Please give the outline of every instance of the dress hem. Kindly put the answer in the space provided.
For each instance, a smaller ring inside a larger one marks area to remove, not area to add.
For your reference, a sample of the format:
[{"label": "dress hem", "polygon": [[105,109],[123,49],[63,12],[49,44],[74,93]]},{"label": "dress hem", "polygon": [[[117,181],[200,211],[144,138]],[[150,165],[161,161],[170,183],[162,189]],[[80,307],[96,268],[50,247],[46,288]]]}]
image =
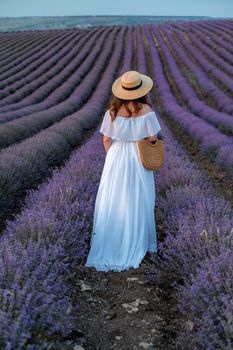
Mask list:
[{"label": "dress hem", "polygon": [[[139,262],[135,264],[131,264],[127,266],[120,266],[108,264],[109,265],[97,264],[93,262],[91,263],[86,262],[84,266],[87,267],[92,267],[96,269],[98,271],[108,272],[109,271],[119,272],[123,271],[128,270],[131,268],[135,268],[134,269],[138,268],[144,258],[146,254],[144,254],[144,255],[140,260]],[[157,250],[152,248],[147,248],[149,249],[145,252],[150,252],[157,253]]]}]

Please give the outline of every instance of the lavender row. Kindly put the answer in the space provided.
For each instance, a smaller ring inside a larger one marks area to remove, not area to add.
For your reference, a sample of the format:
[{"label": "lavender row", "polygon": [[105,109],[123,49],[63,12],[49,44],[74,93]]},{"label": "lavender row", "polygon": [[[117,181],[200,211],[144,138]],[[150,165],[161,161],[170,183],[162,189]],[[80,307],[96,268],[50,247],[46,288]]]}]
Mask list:
[{"label": "lavender row", "polygon": [[[82,37],[74,33],[73,34],[69,33],[69,35],[65,34],[61,37],[58,37],[48,44],[45,48],[38,51],[33,55],[26,60],[22,62],[18,65],[13,67],[13,69],[5,72],[5,74],[2,74],[0,85],[0,87],[2,90],[0,95],[1,99],[6,96],[10,88],[12,89],[21,87],[23,85],[22,81],[21,81],[23,77],[27,76],[27,80],[23,83],[29,82],[32,78],[29,75],[54,55],[57,54],[58,57],[62,57],[60,51],[63,48],[67,45],[69,47],[71,40],[75,37],[79,38]],[[17,79],[17,85],[14,84]]]},{"label": "lavender row", "polygon": [[44,178],[50,175],[51,167],[62,162],[70,153],[73,147],[77,146],[83,138],[84,131],[94,127],[98,121],[98,116],[102,111],[103,106],[106,104],[107,96],[107,91],[110,91],[112,78],[116,73],[116,68],[118,64],[124,41],[124,36],[127,30],[125,26],[122,28],[115,26],[113,31],[120,31],[116,34],[117,40],[112,42],[112,53],[104,72],[98,83],[98,87],[94,92],[90,100],[81,110],[70,115],[60,122],[56,123],[32,137],[24,141],[20,144],[11,146],[0,152],[0,194],[1,198],[0,209],[0,220],[2,227],[5,219],[12,216],[12,212],[22,203],[22,199],[28,189],[33,188]]},{"label": "lavender row", "polygon": [[[174,25],[170,24],[171,25],[164,26],[164,28],[170,28],[172,32],[176,33],[177,32],[187,38],[187,39],[191,45],[195,44],[200,50],[204,52],[204,57],[210,58],[214,63],[219,65],[223,70],[232,74],[232,69],[231,64],[233,60],[232,56],[233,48],[232,44],[230,44],[221,39],[218,35],[211,31],[210,26],[203,27],[199,24],[192,24],[192,27],[186,23],[182,25],[178,24]],[[189,40],[193,37],[193,41]]]},{"label": "lavender row", "polygon": [[[74,74],[65,82],[67,92],[69,92],[68,87],[71,90],[76,86],[74,85],[80,83],[65,101],[59,102],[56,105],[41,112],[33,113],[29,115],[4,124],[0,130],[0,147],[3,148],[23,140],[23,139],[31,137],[40,131],[58,122],[72,114],[77,112],[87,101],[90,97],[95,89],[98,88],[98,82],[105,69],[107,63],[112,52],[112,42],[116,34],[116,30],[109,34],[108,31],[104,31],[99,41],[96,42],[89,56],[85,60],[79,71],[79,76]],[[109,37],[108,45],[106,44],[108,35]],[[62,87],[57,90],[61,91]]]},{"label": "lavender row", "polygon": [[[215,66],[216,64],[219,68],[218,69],[222,70],[227,74],[233,75],[233,66],[232,68],[233,59],[232,54],[229,52],[225,51],[226,58],[231,62],[229,64],[227,61],[220,57],[220,55],[214,51],[218,48],[214,45],[212,41],[211,41],[204,35],[199,30],[191,29],[189,33],[189,39],[192,39],[191,40],[190,44],[193,45],[199,49],[200,54],[201,54],[206,58],[210,59]],[[224,54],[224,51],[221,47],[222,54]]]},{"label": "lavender row", "polygon": [[225,27],[224,29],[224,23],[227,21],[220,21],[216,20],[218,21],[211,21],[211,23],[205,23],[204,21],[200,21],[200,25],[204,25],[209,24],[209,27],[214,31],[224,38],[227,41],[232,42],[232,33],[227,31]]},{"label": "lavender row", "polygon": [[127,30],[125,40],[126,46],[122,55],[122,59],[123,61],[121,66],[118,71],[119,72],[115,72],[114,76],[111,78],[115,79],[127,71],[131,70],[133,65],[133,57],[134,53],[133,49],[134,35],[134,26],[127,26]]},{"label": "lavender row", "polygon": [[[192,50],[192,51],[193,56],[195,51],[195,57],[196,59],[198,53],[199,55],[199,60],[200,64],[207,73],[211,72],[214,78],[221,82],[227,87],[228,91],[229,91],[233,92],[233,87],[232,78],[228,76],[228,74],[232,75],[233,74],[233,70],[232,65],[228,64],[217,55],[203,45],[198,38],[197,38],[191,33],[189,33],[189,38],[191,39],[191,43],[188,43],[188,47],[193,49]],[[195,45],[200,51],[195,50]],[[203,57],[200,53],[204,52]],[[210,63],[212,59],[213,63]]]},{"label": "lavender row", "polygon": [[233,30],[233,25],[232,20],[229,20],[225,19],[225,20],[221,22],[222,27],[225,27],[231,30]]},{"label": "lavender row", "polygon": [[[69,29],[65,30],[59,30],[49,33],[49,31],[41,31],[34,33],[32,37],[25,40],[25,33],[14,33],[16,38],[15,43],[12,37],[9,47],[0,47],[1,54],[0,59],[2,62],[1,70],[0,72],[1,74],[11,69],[14,69],[25,60],[30,59],[31,56],[36,54],[46,46],[44,45],[49,45],[53,43],[54,40],[65,37],[72,34],[74,31],[78,36],[82,36],[88,33],[90,30],[81,31],[78,29]],[[20,38],[17,37],[19,34]],[[6,33],[3,34],[6,35]]]},{"label": "lavender row", "polygon": [[[20,34],[21,33],[17,33],[15,38],[11,38],[10,42],[8,41],[7,45],[3,46],[3,50],[1,54],[0,58],[2,65],[6,60],[5,64],[6,64],[10,63],[6,61],[7,57],[9,61],[9,54],[15,55],[18,49],[19,54],[20,53],[25,53],[27,47],[36,43],[36,39],[35,35],[25,35],[27,36],[21,34],[21,38],[17,38]],[[46,38],[48,38],[48,34],[47,32],[47,36],[45,32],[40,32],[38,37],[39,41],[39,43]],[[20,48],[18,48],[19,44]],[[5,35],[5,32],[4,34],[1,35]]]},{"label": "lavender row", "polygon": [[[154,263],[148,276],[148,281],[164,286],[174,287],[179,310],[182,316],[183,322],[179,336],[176,342],[181,348],[189,350],[198,349],[203,345],[205,349],[212,350],[216,349],[216,344],[218,349],[231,349],[231,344],[233,304],[228,302],[232,300],[232,286],[233,234],[233,221],[232,208],[228,202],[215,196],[209,183],[202,173],[188,157],[186,153],[175,140],[173,136],[165,127],[162,121],[159,122],[166,137],[165,157],[166,161],[162,168],[156,173],[157,187],[159,192],[157,202],[157,220],[164,222],[164,241],[158,244],[158,255],[153,259]],[[212,262],[223,260],[219,265]]]},{"label": "lavender row", "polygon": [[[18,90],[12,97],[10,95],[7,102],[12,104],[1,108],[1,112],[5,111],[0,121],[5,122],[11,119],[17,118],[22,116],[54,106],[65,99],[69,93],[69,88],[72,92],[80,81],[80,75],[90,68],[85,61],[86,56],[89,54],[88,63],[93,55],[89,53],[91,46],[98,44],[94,41],[100,39],[100,45],[102,45],[104,38],[111,30],[101,30],[93,33],[82,38],[76,48],[66,55],[64,50],[64,58],[60,60],[58,64],[47,72],[47,74],[42,74],[43,70],[39,77],[33,82]],[[16,108],[16,111],[7,113],[9,108]],[[84,70],[77,76],[73,73],[79,70]],[[13,104],[12,103],[14,99],[20,101]],[[31,89],[33,91],[28,95]],[[68,89],[67,93],[64,92]]]},{"label": "lavender row", "polygon": [[[11,49],[2,55],[1,64],[2,64],[1,69],[1,74],[6,71],[21,63],[22,62],[33,54],[46,45],[48,40],[51,41],[53,40],[53,37],[45,33],[43,33],[38,39],[34,38],[32,42],[25,42],[20,49],[17,50],[17,46],[13,52],[11,52]],[[63,35],[62,32],[61,35]]]},{"label": "lavender row", "polygon": [[180,59],[188,69],[194,73],[200,88],[203,92],[203,94],[211,96],[220,110],[226,113],[231,114],[233,113],[232,103],[232,99],[215,85],[209,78],[207,74],[196,64],[192,62],[192,61],[184,50],[181,45],[183,45],[183,41],[180,38],[179,42],[179,45],[176,45],[176,51],[179,56]]},{"label": "lavender row", "polygon": [[[11,36],[10,37],[8,32],[0,33],[2,34],[0,40],[1,40],[0,47],[0,52],[1,50],[2,54],[0,57],[0,63],[1,61],[1,57],[2,55],[2,59],[7,51],[9,54],[13,54],[18,51],[19,54],[23,54],[27,52],[27,46],[28,46],[39,38],[44,37],[44,39],[48,38],[48,36],[50,36],[52,40],[58,37],[60,33],[62,35],[66,34],[64,29],[62,30],[58,30],[52,31],[48,30],[44,31],[35,31],[29,32],[31,31],[21,32],[23,31],[15,32],[11,32]],[[76,33],[79,35],[84,34],[89,32],[92,28],[82,30],[80,29],[75,28]],[[71,29],[66,29],[67,33],[74,31]],[[41,41],[39,40],[38,44]],[[8,64],[8,62],[5,63]]]},{"label": "lavender row", "polygon": [[[165,141],[165,162],[159,170],[155,172],[158,195],[157,201],[158,215],[157,220],[164,222],[164,241],[158,244],[158,253],[151,258],[154,262],[149,272],[148,281],[162,285],[172,286],[175,290],[179,310],[186,321],[177,340],[178,345],[185,349],[200,349],[201,345],[205,344],[205,349],[214,350],[217,343],[220,349],[227,349],[226,344],[231,347],[230,338],[233,324],[229,327],[232,317],[233,305],[228,302],[232,300],[233,277],[231,268],[233,259],[233,218],[231,205],[226,201],[213,195],[213,190],[202,172],[189,158],[186,152],[176,141],[171,131],[167,129],[158,112],[156,112],[163,132],[166,136]],[[140,68],[145,71],[145,61],[142,57],[139,63]],[[216,324],[220,326],[216,330],[215,323],[216,315],[220,315]],[[209,279],[204,280],[202,276],[206,277],[207,270]],[[153,78],[158,73],[155,68]]]},{"label": "lavender row", "polygon": [[22,35],[22,33],[20,32],[14,32],[16,33],[10,32],[12,33],[6,32],[0,32],[0,49],[4,49],[2,50],[9,48],[10,46],[13,48],[15,44],[19,42],[20,44],[24,42],[24,40],[26,40],[32,36],[32,33],[28,32],[27,34],[29,35]]},{"label": "lavender row", "polygon": [[[214,125],[218,128],[220,132],[224,132],[229,135],[233,135],[233,121],[232,116],[222,112],[219,112],[214,109],[210,107],[203,101],[199,99],[196,93],[187,81],[182,72],[182,68],[180,69],[177,65],[176,61],[180,58],[186,67],[191,68],[194,73],[196,65],[189,60],[186,55],[183,54],[178,45],[174,43],[173,38],[166,29],[162,30],[166,35],[167,42],[166,46],[158,34],[157,38],[160,43],[161,50],[166,58],[166,61],[169,67],[170,73],[170,77],[174,80],[175,84],[178,88],[181,95],[192,112],[196,114],[208,122]],[[233,112],[233,107],[231,102],[232,114]],[[170,48],[168,47],[168,43],[172,47]],[[178,55],[178,58],[173,59]],[[200,76],[199,74],[199,82],[200,80]]]},{"label": "lavender row", "polygon": [[[53,176],[37,189],[28,193],[22,213],[16,216],[15,221],[7,221],[8,225],[0,239],[0,259],[2,268],[0,276],[0,295],[1,305],[6,305],[0,326],[1,327],[0,348],[8,344],[8,350],[18,350],[22,349],[31,350],[42,350],[55,345],[57,340],[61,345],[64,337],[72,339],[72,335],[77,326],[76,315],[79,311],[79,305],[74,306],[71,299],[70,280],[74,279],[74,273],[87,255],[94,210],[94,203],[103,165],[105,153],[98,128],[93,137],[72,154],[62,170],[57,168],[53,170]],[[116,58],[124,57],[124,62],[119,73],[130,69],[132,60],[132,31],[128,29],[128,35],[126,49]],[[121,51],[122,37],[116,49]],[[11,296],[14,292],[14,302]],[[26,250],[22,243],[27,245]],[[109,74],[110,79],[113,74]]]},{"label": "lavender row", "polygon": [[[222,28],[220,29],[212,26],[208,26],[204,23],[200,23],[201,29],[204,28],[210,30],[212,34],[214,34],[218,36],[222,43],[224,43],[232,46],[232,36],[229,35],[223,32]],[[232,51],[232,48],[231,49]]]},{"label": "lavender row", "polygon": [[76,152],[62,170],[54,170],[52,180],[40,186],[39,190],[31,192],[28,197],[22,213],[9,223],[0,240],[0,267],[0,347],[9,350],[45,350],[56,345],[56,341],[63,347],[64,338],[72,340],[77,327],[76,315],[79,311],[79,304],[73,305],[71,295],[72,291],[69,285],[70,281],[74,280],[74,272],[85,257],[88,247],[87,241],[91,230],[94,202],[94,198],[100,177],[103,158],[102,143],[96,141],[99,137],[99,131],[96,135]]},{"label": "lavender row", "polygon": [[221,27],[224,29],[226,28],[230,31],[230,35],[232,35],[233,33],[233,27],[232,22],[231,20],[227,21],[229,20],[225,20],[221,23]]},{"label": "lavender row", "polygon": [[[228,91],[232,93],[233,91],[233,82],[231,78],[225,73],[220,70],[207,59],[201,56],[190,43],[189,44],[187,40],[184,40],[182,36],[178,33],[177,32],[177,36],[184,46],[188,52],[192,54],[192,57],[198,61],[203,70],[207,73],[211,72],[211,77],[215,78],[216,80],[221,82],[227,89]],[[191,38],[193,38],[192,34],[191,36],[190,34]]]},{"label": "lavender row", "polygon": [[[24,45],[26,42],[30,44],[30,40],[33,41],[37,39],[35,38],[42,37],[50,36],[55,38],[58,34],[60,31],[62,35],[63,34],[65,30],[59,30],[55,29],[57,30],[36,31],[33,30],[9,32],[1,32],[1,38],[0,49],[7,49],[11,48],[11,52],[13,53],[16,49],[19,43],[21,49],[18,49],[19,52],[23,48],[25,49]],[[83,29],[85,30],[77,29],[79,34],[86,32],[92,29],[93,28],[88,28],[90,29]]]},{"label": "lavender row", "polygon": [[[207,64],[204,70],[200,67],[189,58],[188,58],[187,54],[184,50],[180,45],[176,45],[176,50],[180,58],[186,66],[194,72],[197,79],[198,83],[204,94],[208,94],[213,98],[219,109],[229,114],[233,114],[232,99],[231,97],[220,89],[209,77],[207,73],[208,69]],[[186,48],[187,52],[192,51],[193,56],[197,61],[197,58],[202,59],[197,53],[194,48],[193,49],[189,43],[180,35],[176,33],[178,39],[180,44],[185,48]],[[212,69],[213,71],[213,66]]]},{"label": "lavender row", "polygon": [[[102,36],[104,37],[104,32],[108,33],[108,30],[94,33],[91,37],[86,36],[80,40],[80,45],[79,45],[67,55],[65,55],[66,48],[63,49],[64,57],[58,64],[54,66],[44,75],[43,67],[36,69],[39,71],[32,74],[34,75],[40,74],[37,79],[28,84],[27,85],[25,80],[25,86],[15,92],[12,96],[8,96],[5,100],[0,102],[0,106],[5,104],[7,102],[10,106],[3,106],[0,111],[1,113],[1,123],[14,119],[47,109],[46,110],[62,101],[76,88],[77,84],[80,80],[80,76],[88,69],[88,63],[85,62],[85,58],[88,57],[88,62],[91,58],[91,48],[96,44],[95,40]],[[80,75],[77,76],[73,73],[80,70]],[[102,39],[100,39],[100,44],[102,44]],[[17,109],[14,111],[11,109]]]},{"label": "lavender row", "polygon": [[[150,48],[152,64],[156,72],[155,78],[164,111],[168,116],[178,123],[178,125],[188,133],[193,139],[199,143],[200,152],[216,162],[221,167],[231,174],[232,174],[233,164],[233,160],[230,151],[232,148],[232,137],[227,137],[219,132],[212,126],[183,108],[179,106],[178,102],[173,94],[164,74],[162,63],[160,59],[158,51],[154,43],[154,41],[149,30],[149,26],[144,26]],[[157,39],[159,35],[156,31],[156,34]]]},{"label": "lavender row", "polygon": [[232,30],[231,30],[225,26],[226,27],[222,26],[222,23],[216,22],[214,24],[214,27],[216,27],[224,32],[224,36],[228,37],[227,38],[227,39],[232,40]]},{"label": "lavender row", "polygon": [[[32,40],[34,35],[32,33],[28,32],[26,35],[21,32],[15,32],[14,34],[12,31],[10,36],[9,33],[10,32],[1,32],[0,39],[0,49],[2,53],[3,53],[10,48],[11,48],[12,52],[18,44],[20,46],[24,44],[24,42],[30,39]],[[1,55],[0,57],[0,62],[1,60]]]},{"label": "lavender row", "polygon": [[[213,31],[217,31],[221,37],[222,36],[226,41],[228,41],[232,43],[233,41],[232,35],[232,31],[227,29],[226,25],[227,21],[230,25],[231,21],[230,21],[225,20],[221,21],[216,20],[218,21],[213,21],[210,25],[210,26]],[[204,21],[203,24],[205,25]]]},{"label": "lavender row", "polygon": [[200,32],[200,27],[197,27],[193,25],[193,26],[189,28],[189,31],[193,33],[198,37],[199,37],[203,44],[204,44],[214,51],[216,53],[216,57],[222,57],[223,59],[231,64],[233,63],[233,56],[232,58],[233,49],[232,44],[229,44],[220,39],[217,35],[202,27]]}]

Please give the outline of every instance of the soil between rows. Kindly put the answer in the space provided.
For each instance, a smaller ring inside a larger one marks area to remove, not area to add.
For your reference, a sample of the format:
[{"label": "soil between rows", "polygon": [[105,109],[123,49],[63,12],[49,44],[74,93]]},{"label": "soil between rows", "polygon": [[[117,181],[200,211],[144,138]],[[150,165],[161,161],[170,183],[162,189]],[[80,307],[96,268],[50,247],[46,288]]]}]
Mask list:
[{"label": "soil between rows", "polygon": [[[150,258],[151,253],[147,252],[139,267],[119,272],[110,271],[104,272],[95,270],[95,268],[80,266],[74,274],[73,285],[73,302],[80,304],[80,311],[78,315],[78,328],[84,336],[82,341],[82,345],[86,350],[97,349],[105,350],[112,349],[125,349],[130,350],[139,349],[154,349],[158,350],[167,349],[172,350],[178,349],[175,342],[178,324],[182,321],[173,316],[177,314],[176,305],[176,301],[172,299],[172,295],[169,289],[162,289],[155,285],[150,285],[147,281],[147,274],[149,270],[151,262]],[[133,309],[128,304],[128,309],[124,307],[125,303],[137,302],[140,298],[139,304],[134,311],[130,313]],[[83,285],[88,290],[82,290]]]}]

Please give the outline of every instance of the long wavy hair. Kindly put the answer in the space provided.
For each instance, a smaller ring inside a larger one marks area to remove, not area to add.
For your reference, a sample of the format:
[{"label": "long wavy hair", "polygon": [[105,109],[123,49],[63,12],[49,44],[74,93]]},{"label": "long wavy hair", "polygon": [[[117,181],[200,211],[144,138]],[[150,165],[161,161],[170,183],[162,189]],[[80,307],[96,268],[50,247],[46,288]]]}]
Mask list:
[{"label": "long wavy hair", "polygon": [[152,108],[151,104],[148,101],[148,97],[149,96],[145,95],[139,98],[131,100],[126,100],[118,98],[116,96],[112,94],[112,95],[108,104],[108,106],[109,112],[111,116],[111,120],[114,121],[121,106],[124,105],[124,106],[127,111],[129,115],[127,118],[132,116],[132,113],[129,108],[129,104],[130,102],[132,103],[133,102],[134,109],[137,114],[143,107],[142,103],[143,104],[147,104]]}]

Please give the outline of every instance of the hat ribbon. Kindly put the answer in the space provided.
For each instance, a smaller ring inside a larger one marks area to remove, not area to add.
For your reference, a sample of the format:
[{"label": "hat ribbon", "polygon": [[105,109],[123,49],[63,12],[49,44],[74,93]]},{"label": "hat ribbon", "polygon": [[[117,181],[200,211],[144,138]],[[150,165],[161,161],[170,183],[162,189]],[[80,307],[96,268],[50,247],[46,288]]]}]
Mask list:
[{"label": "hat ribbon", "polygon": [[142,79],[140,83],[140,84],[134,87],[125,87],[121,85],[123,89],[128,90],[133,90],[139,88],[142,84]]}]

